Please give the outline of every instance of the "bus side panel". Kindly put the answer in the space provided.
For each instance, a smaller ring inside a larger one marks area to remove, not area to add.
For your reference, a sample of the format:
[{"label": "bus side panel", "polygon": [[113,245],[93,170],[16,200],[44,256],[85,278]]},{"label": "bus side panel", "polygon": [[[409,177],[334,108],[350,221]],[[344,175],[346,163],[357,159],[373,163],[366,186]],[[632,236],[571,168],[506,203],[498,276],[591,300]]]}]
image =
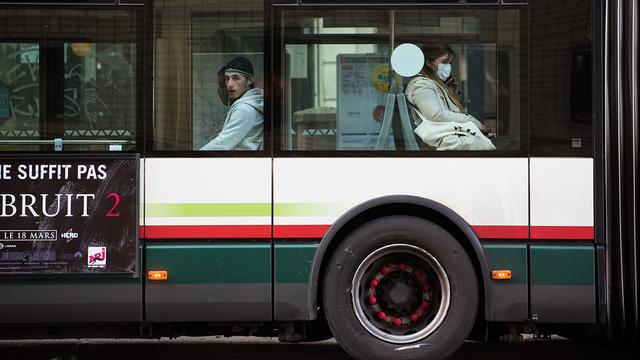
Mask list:
[{"label": "bus side panel", "polygon": [[163,270],[168,272],[168,279],[164,281],[148,281],[146,288],[146,321],[153,322],[178,321],[271,321],[271,244],[180,244],[153,244],[147,246],[147,270]]},{"label": "bus side panel", "polygon": [[157,239],[261,239],[271,239],[271,170],[272,160],[267,158],[153,158],[146,160],[144,218],[145,239],[153,241]]},{"label": "bus side panel", "polygon": [[471,225],[481,239],[528,239],[528,198],[527,159],[507,158],[498,159],[490,158],[274,158],[274,239],[320,239],[331,224],[348,210],[371,199],[392,195],[412,195],[436,201],[453,210]]},{"label": "bus side panel", "polygon": [[595,323],[596,319],[595,260],[594,246],[571,246],[531,245],[531,306],[532,318],[540,322],[573,323]]},{"label": "bus side panel", "polygon": [[[528,159],[511,158],[292,158],[275,158],[274,163],[274,241],[279,244],[306,242],[319,242],[334,222],[349,210],[372,199],[396,195],[411,195],[435,201],[452,210],[469,223],[482,241],[528,240]],[[277,319],[306,319],[316,313],[317,289],[313,288],[307,296],[305,286],[292,284],[283,285],[276,274],[276,289],[275,298]],[[286,304],[285,295],[293,299],[292,290],[298,303],[310,296],[306,313],[297,313],[299,305]],[[525,298],[512,299],[513,303],[503,303],[504,308],[521,307]]]},{"label": "bus side panel", "polygon": [[[532,158],[530,162],[531,182],[531,244],[530,251],[531,273],[531,315],[533,319],[542,322],[564,322],[595,323],[596,303],[595,257],[594,240],[594,213],[593,160],[576,158]],[[545,245],[538,245],[535,241],[544,241]]]},{"label": "bus side panel", "polygon": [[279,321],[284,320],[288,321],[295,320],[308,320],[308,315],[307,308],[309,301],[309,293],[311,265],[319,243],[277,243],[274,245],[275,251],[275,269],[274,316],[274,320]]},{"label": "bus side panel", "polygon": [[531,240],[568,241],[587,241],[592,242],[594,238],[594,210],[593,159],[569,158],[530,158],[531,214]]},{"label": "bus side panel", "polygon": [[0,281],[0,324],[37,324],[50,323],[63,324],[142,322],[142,278],[116,279],[94,278],[96,279],[17,279]]},{"label": "bus side panel", "polygon": [[167,281],[147,281],[145,287],[145,320],[150,322],[173,321],[266,321],[272,320],[271,200],[271,158],[161,158],[147,159],[146,168],[144,230],[146,246],[146,270],[163,270],[169,272]]},{"label": "bus side panel", "polygon": [[503,270],[511,270],[512,274],[512,278],[508,280],[491,280],[491,321],[524,321],[529,318],[528,297],[528,250],[526,244],[507,244],[495,243],[493,244],[484,244],[483,247],[489,263],[490,271]]},{"label": "bus side panel", "polygon": [[0,286],[0,323],[13,323],[17,324],[38,323],[94,323],[137,322],[141,321],[141,279],[119,280],[96,279],[98,280],[21,280],[3,281]]}]

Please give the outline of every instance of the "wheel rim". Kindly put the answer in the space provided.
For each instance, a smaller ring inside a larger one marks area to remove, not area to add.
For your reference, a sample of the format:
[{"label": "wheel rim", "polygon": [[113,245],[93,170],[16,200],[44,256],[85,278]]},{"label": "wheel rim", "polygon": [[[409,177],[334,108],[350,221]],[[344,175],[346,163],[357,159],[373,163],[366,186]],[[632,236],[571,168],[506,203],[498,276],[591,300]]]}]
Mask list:
[{"label": "wheel rim", "polygon": [[445,318],[449,307],[451,294],[449,281],[444,269],[436,259],[424,249],[409,244],[393,244],[378,249],[365,258],[358,267],[352,280],[351,293],[353,309],[360,324],[372,335],[386,342],[404,344],[420,340],[428,336],[438,328]]}]

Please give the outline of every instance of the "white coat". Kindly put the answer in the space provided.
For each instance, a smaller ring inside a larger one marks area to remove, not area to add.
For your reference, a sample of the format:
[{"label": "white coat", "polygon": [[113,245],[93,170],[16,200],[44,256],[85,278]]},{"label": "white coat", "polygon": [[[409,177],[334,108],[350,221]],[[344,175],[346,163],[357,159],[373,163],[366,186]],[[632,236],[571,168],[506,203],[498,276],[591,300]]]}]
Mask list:
[{"label": "white coat", "polygon": [[482,124],[473,116],[461,112],[449,95],[447,90],[435,81],[424,76],[415,76],[407,85],[405,91],[407,100],[411,104],[410,108],[417,126],[414,131],[427,145],[438,150],[496,150],[491,140],[484,136],[480,130]]}]

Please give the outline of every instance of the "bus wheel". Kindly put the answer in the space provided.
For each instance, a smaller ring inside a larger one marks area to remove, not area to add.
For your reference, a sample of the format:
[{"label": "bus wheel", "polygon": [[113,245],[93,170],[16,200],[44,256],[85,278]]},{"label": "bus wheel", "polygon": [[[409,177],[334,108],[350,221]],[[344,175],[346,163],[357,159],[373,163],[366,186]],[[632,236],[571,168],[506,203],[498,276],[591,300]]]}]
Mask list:
[{"label": "bus wheel", "polygon": [[438,225],[425,220],[407,216],[393,216],[374,220],[357,229],[342,242],[333,254],[328,264],[323,284],[323,303],[327,320],[336,339],[347,352],[357,359],[442,359],[452,354],[463,343],[474,324],[478,305],[478,287],[472,263],[464,250],[452,235]]}]

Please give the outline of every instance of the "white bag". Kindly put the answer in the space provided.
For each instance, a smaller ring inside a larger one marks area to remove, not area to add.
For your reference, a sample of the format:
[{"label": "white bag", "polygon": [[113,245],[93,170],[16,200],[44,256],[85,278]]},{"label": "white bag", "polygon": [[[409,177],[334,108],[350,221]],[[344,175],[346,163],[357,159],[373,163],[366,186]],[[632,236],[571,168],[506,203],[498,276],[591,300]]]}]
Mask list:
[{"label": "white bag", "polygon": [[415,129],[414,131],[425,144],[438,150],[495,150],[496,148],[493,144],[481,131],[474,123],[470,121],[462,123],[454,122],[437,122],[426,119],[417,109],[416,112],[422,121]]}]

